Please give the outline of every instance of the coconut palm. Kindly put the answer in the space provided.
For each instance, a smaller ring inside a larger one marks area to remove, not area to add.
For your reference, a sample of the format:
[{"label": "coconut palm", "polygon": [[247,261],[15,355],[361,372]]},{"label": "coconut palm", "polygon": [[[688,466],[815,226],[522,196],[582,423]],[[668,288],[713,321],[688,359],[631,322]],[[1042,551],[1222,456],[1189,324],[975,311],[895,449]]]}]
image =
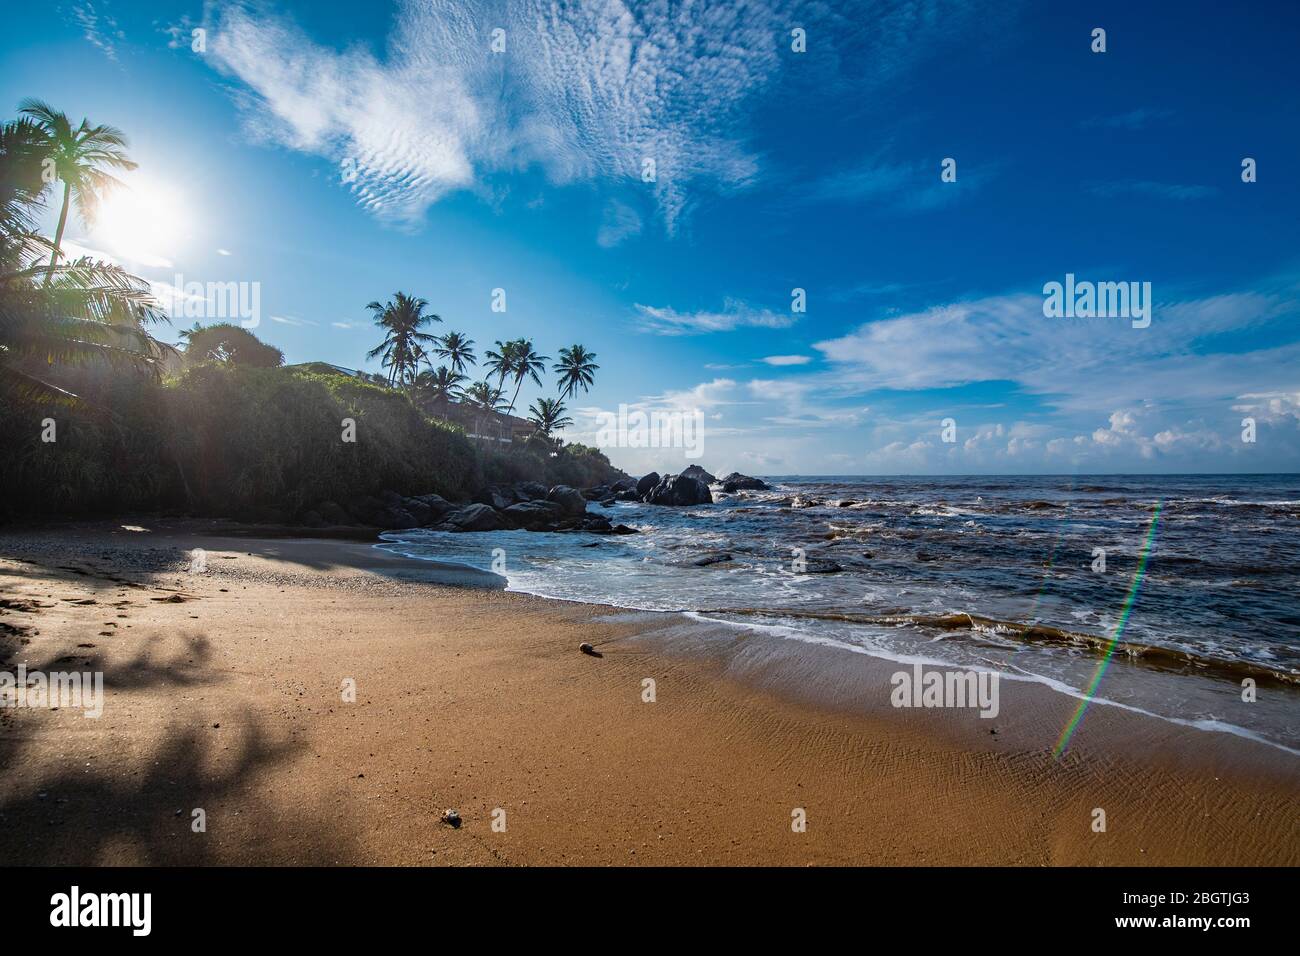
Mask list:
[{"label": "coconut palm", "polygon": [[530,376],[536,384],[542,385],[540,374],[545,371],[545,363],[549,357],[535,352],[531,341],[520,338],[513,343],[514,347],[511,371],[515,379],[516,387],[507,411],[507,415],[513,412],[523,380]]},{"label": "coconut palm", "polygon": [[484,413],[494,416],[500,414],[504,408],[501,389],[493,386],[485,380],[472,384],[463,394],[466,401],[477,411],[474,430],[476,435],[482,437],[481,424]]},{"label": "coconut palm", "polygon": [[419,399],[428,400],[435,414],[444,415],[451,401],[462,398],[462,383],[467,380],[467,376],[441,365],[435,370],[426,369],[417,375],[413,384],[413,389]]},{"label": "coconut palm", "polygon": [[26,99],[20,105],[20,113],[34,121],[43,139],[57,177],[63,184],[63,197],[46,279],[51,282],[58,260],[70,204],[75,201],[80,218],[88,227],[93,225],[98,206],[105,192],[122,184],[107,170],[133,171],[138,166],[125,153],[127,142],[123,133],[114,127],[103,125],[92,126],[85,118],[75,130],[68,117],[40,100]]},{"label": "coconut palm", "polygon": [[561,400],[541,397],[529,407],[529,421],[536,427],[536,431],[550,442],[553,431],[562,429],[573,425],[573,421],[565,415],[567,410]]},{"label": "coconut palm", "polygon": [[[117,266],[83,258],[56,266],[52,271],[38,261],[16,268],[6,265],[0,273],[0,386],[16,397],[31,401],[79,405],[82,399],[58,383],[60,370],[98,365],[128,368],[155,378],[161,377],[163,360],[175,354],[172,348],[155,340],[144,328],[148,324],[168,321],[153,300],[147,283]],[[27,237],[26,248],[38,248],[40,261],[53,245],[36,237]]]},{"label": "coconut palm", "polygon": [[451,371],[457,373],[464,373],[466,365],[473,365],[477,363],[473,350],[474,342],[460,332],[450,331],[440,337],[438,346],[432,352],[450,363]]},{"label": "coconut palm", "polygon": [[594,361],[596,355],[587,351],[583,345],[576,344],[568,348],[561,348],[559,355],[560,361],[553,367],[553,371],[559,374],[559,391],[561,399],[574,395],[579,387],[586,392],[593,383],[594,372],[600,368]]},{"label": "coconut palm", "polygon": [[35,230],[35,215],[42,205],[46,183],[42,177],[42,160],[48,156],[47,142],[36,120],[24,117],[16,120],[0,122],[0,244],[0,262],[10,262],[17,253],[16,244],[20,236],[33,234]]},{"label": "coconut palm", "polygon": [[388,385],[409,383],[415,377],[419,364],[425,358],[427,345],[438,341],[438,337],[420,330],[429,323],[443,321],[438,315],[424,312],[428,304],[426,300],[398,291],[388,303],[371,302],[365,307],[374,313],[375,324],[386,331],[384,342],[366,354],[369,359],[383,355],[383,364],[388,370]]},{"label": "coconut palm", "polygon": [[495,343],[496,350],[486,350],[484,356],[486,360],[485,369],[489,374],[498,376],[498,388],[504,388],[504,382],[506,377],[513,372],[515,361],[514,354],[517,347],[517,341],[512,341],[504,343],[497,339]]}]

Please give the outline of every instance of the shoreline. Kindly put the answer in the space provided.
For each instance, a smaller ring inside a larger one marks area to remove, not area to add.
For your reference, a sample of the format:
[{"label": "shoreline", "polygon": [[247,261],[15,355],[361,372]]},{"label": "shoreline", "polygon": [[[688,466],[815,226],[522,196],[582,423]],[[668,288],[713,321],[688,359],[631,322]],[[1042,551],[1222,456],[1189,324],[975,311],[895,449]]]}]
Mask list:
[{"label": "shoreline", "polygon": [[[0,748],[6,766],[24,768],[0,783],[0,842],[6,862],[460,863],[1297,864],[1300,842],[1292,825],[1300,768],[1272,746],[1106,707],[1093,707],[1060,762],[1047,752],[1077,702],[1049,689],[1008,680],[997,719],[946,710],[895,710],[887,705],[890,662],[725,625],[726,630],[677,615],[559,601],[489,588],[430,584],[431,563],[360,543],[323,539],[213,538],[193,530],[112,531],[102,524],[34,534],[10,531],[0,536],[5,595],[42,604],[33,612],[7,610],[0,622],[26,628],[28,643],[10,647],[4,668],[61,661],[103,666],[108,694],[102,720],[65,712],[0,710]],[[179,559],[195,546],[207,551],[207,572],[190,575]],[[208,833],[190,834],[188,811],[207,809]],[[458,831],[437,822],[445,807],[456,807],[466,822]],[[357,703],[342,703],[337,684],[355,673]],[[804,808],[807,832],[791,831],[791,813]],[[1106,811],[1107,832],[1091,829],[1096,808]],[[642,702],[646,678],[655,680],[655,702]],[[593,643],[602,659],[577,653],[582,641]],[[505,810],[506,832],[491,828],[497,809]]]}]

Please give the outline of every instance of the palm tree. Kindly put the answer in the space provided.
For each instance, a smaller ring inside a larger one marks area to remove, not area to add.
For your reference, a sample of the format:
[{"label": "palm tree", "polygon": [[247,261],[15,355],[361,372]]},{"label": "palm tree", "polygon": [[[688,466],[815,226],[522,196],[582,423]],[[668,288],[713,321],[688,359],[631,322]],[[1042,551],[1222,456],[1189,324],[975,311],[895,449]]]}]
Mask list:
[{"label": "palm tree", "polygon": [[[59,370],[97,365],[127,368],[160,379],[164,360],[176,351],[151,337],[143,326],[167,320],[152,298],[147,283],[116,266],[81,257],[70,263],[57,265],[52,271],[35,260],[23,267],[9,261],[0,271],[0,386],[18,398],[41,403],[82,404],[82,399],[56,382]],[[38,261],[53,247],[49,241],[29,235],[24,247],[39,250]],[[43,272],[46,281],[37,283]]]},{"label": "palm tree", "polygon": [[432,351],[440,357],[446,359],[450,362],[452,372],[464,373],[466,364],[472,365],[476,364],[473,348],[474,342],[460,332],[450,331],[439,339],[439,346]]},{"label": "palm tree", "polygon": [[559,390],[561,399],[566,398],[576,393],[579,386],[585,393],[592,384],[594,379],[593,373],[600,368],[594,361],[596,355],[587,351],[583,345],[576,344],[569,348],[562,348],[559,353],[560,361],[553,367],[553,371],[559,374]]},{"label": "palm tree", "polygon": [[530,414],[529,421],[536,426],[536,431],[551,442],[553,431],[562,429],[573,425],[573,421],[566,416],[566,409],[561,400],[542,397],[537,400],[529,409]]},{"label": "palm tree", "polygon": [[537,385],[542,385],[540,374],[545,371],[545,363],[549,357],[536,353],[533,349],[532,342],[521,338],[514,342],[513,361],[511,371],[515,378],[516,387],[506,414],[512,413],[515,406],[522,383],[525,377],[531,377]]},{"label": "palm tree", "polygon": [[503,343],[498,339],[495,343],[497,350],[486,350],[484,354],[486,360],[485,367],[487,373],[498,376],[498,388],[503,388],[506,376],[512,373],[515,362],[514,354],[517,347],[517,341]]},{"label": "palm tree", "polygon": [[427,323],[443,321],[438,315],[424,312],[428,304],[426,300],[399,291],[394,294],[394,298],[384,305],[375,300],[365,307],[375,314],[375,324],[386,331],[385,340],[367,354],[367,359],[383,355],[383,365],[389,369],[388,380],[390,386],[399,383],[408,383],[414,379],[419,364],[426,354],[425,345],[439,341],[436,336],[420,331]]},{"label": "palm tree", "polygon": [[451,401],[462,398],[462,383],[466,380],[467,376],[443,366],[433,370],[426,369],[417,375],[413,384],[413,388],[419,398],[428,400],[433,408],[434,413],[445,416],[447,408]]},{"label": "palm tree", "polygon": [[6,262],[17,251],[11,247],[21,236],[35,233],[35,212],[42,204],[46,184],[42,177],[41,160],[47,156],[46,140],[38,124],[32,119],[24,117],[17,120],[0,122],[0,244],[0,255]]},{"label": "palm tree", "polygon": [[93,225],[98,205],[107,190],[122,185],[106,170],[111,169],[130,171],[138,166],[125,153],[127,142],[123,133],[114,127],[102,125],[91,126],[85,118],[75,130],[67,116],[39,100],[27,99],[20,104],[20,113],[34,120],[44,139],[49,158],[53,159],[55,172],[64,185],[62,203],[45,282],[52,280],[58,259],[71,201],[75,201],[80,218],[88,227]]},{"label": "palm tree", "polygon": [[[501,388],[495,388],[486,381],[480,381],[473,384],[463,392],[464,397],[476,410],[494,415],[500,414],[503,407]],[[474,432],[482,439],[481,429],[482,413],[475,416]]]}]

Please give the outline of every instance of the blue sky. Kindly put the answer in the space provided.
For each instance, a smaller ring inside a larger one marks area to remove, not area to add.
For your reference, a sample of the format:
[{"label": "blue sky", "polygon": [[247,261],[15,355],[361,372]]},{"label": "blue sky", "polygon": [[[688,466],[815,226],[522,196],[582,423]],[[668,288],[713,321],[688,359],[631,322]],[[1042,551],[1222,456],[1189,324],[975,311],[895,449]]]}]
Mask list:
[{"label": "blue sky", "polygon": [[[1286,2],[1230,9],[1211,4],[811,3],[159,3],[89,0],[8,10],[0,50],[0,98],[12,112],[27,95],[125,130],[141,168],[104,223],[90,231],[74,218],[67,234],[78,247],[111,255],[166,290],[184,280],[259,282],[262,318],[256,332],[294,362],[321,359],[356,368],[377,339],[364,304],[409,290],[480,346],[525,335],[546,355],[579,341],[600,356],[596,387],[571,401],[571,440],[594,440],[600,410],[701,411],[704,466],[763,474],[1300,471],[1300,191],[1293,168],[1300,151],[1300,8]],[[1155,308],[1147,329],[1121,318],[1067,319],[1043,315],[1043,285],[1071,274],[1095,281],[1150,281]],[[608,448],[612,460],[633,472],[682,464],[682,450]],[[1241,182],[1244,157],[1257,160],[1257,182]],[[806,290],[807,312],[791,311],[793,289]],[[1106,29],[1106,52],[1091,52],[1095,27]],[[192,29],[206,29],[206,51],[191,50]],[[941,181],[944,159],[956,160],[956,182]],[[806,30],[806,52],[792,50],[793,28]],[[1255,442],[1241,440],[1244,417],[1256,420]],[[506,290],[506,312],[490,309],[495,288]],[[504,29],[505,53],[491,51],[493,29]]]}]

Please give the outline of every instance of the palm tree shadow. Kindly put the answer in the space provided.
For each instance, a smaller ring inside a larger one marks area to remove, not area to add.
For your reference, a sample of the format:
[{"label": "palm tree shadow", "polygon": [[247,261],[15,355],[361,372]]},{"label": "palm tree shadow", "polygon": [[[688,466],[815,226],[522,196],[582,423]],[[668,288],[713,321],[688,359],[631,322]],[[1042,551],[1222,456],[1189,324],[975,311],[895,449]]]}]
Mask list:
[{"label": "palm tree shadow", "polygon": [[[0,799],[0,861],[7,865],[101,865],[105,864],[192,865],[242,863],[316,865],[345,862],[354,856],[354,844],[347,831],[308,818],[269,814],[251,793],[257,778],[300,753],[303,744],[269,740],[258,723],[245,724],[239,749],[233,756],[216,753],[216,741],[228,739],[203,726],[172,730],[165,735],[166,743],[144,760],[102,760],[93,772],[78,762]],[[21,764],[21,740],[7,733],[0,737],[0,762],[8,778]],[[204,832],[195,832],[197,811],[203,811]]]}]

